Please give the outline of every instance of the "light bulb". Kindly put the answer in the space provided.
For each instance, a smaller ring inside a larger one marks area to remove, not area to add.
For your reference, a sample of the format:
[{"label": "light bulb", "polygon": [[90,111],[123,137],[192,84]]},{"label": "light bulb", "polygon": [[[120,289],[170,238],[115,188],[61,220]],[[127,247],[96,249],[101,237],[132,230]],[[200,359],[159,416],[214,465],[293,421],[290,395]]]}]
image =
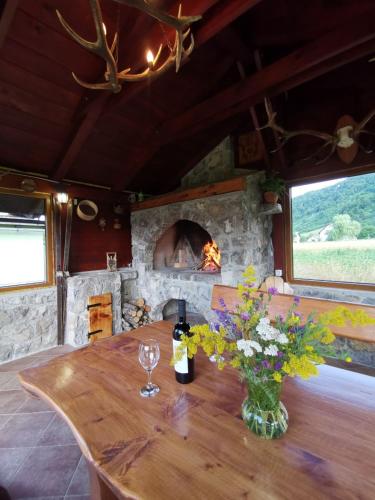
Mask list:
[{"label": "light bulb", "polygon": [[68,203],[69,198],[68,193],[63,192],[59,192],[58,194],[57,192],[57,200],[60,204],[64,204]]}]

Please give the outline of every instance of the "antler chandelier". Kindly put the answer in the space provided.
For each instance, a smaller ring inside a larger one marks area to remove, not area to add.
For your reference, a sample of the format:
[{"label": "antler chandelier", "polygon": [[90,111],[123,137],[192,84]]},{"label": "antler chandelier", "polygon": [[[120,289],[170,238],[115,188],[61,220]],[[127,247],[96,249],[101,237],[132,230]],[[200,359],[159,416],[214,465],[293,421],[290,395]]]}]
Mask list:
[{"label": "antler chandelier", "polygon": [[[333,134],[307,129],[288,131],[276,123],[276,119],[277,113],[272,112],[270,104],[265,98],[265,106],[268,118],[267,124],[257,130],[262,130],[266,128],[271,128],[276,134],[280,142],[279,146],[271,152],[274,153],[282,149],[291,138],[304,135],[317,137],[325,142],[311,155],[303,160],[316,159],[315,164],[318,165],[327,161],[336,151],[341,159],[346,163],[350,163],[354,160],[359,148],[366,154],[371,154],[374,150],[365,147],[359,142],[360,134],[375,135],[375,133],[365,129],[366,126],[375,115],[375,109],[371,110],[363,119],[363,120],[357,124],[351,116],[347,115],[340,118]],[[325,155],[319,159],[318,155],[326,151]]]},{"label": "antler chandelier", "polygon": [[[169,48],[169,53],[164,61],[160,61],[163,48],[163,44],[160,45],[155,57],[150,49],[146,56],[147,66],[145,70],[139,73],[132,73],[130,68],[119,71],[117,57],[119,34],[115,34],[111,45],[108,45],[106,27],[103,21],[99,0],[89,0],[96,30],[97,40],[93,42],[86,40],[76,33],[64,19],[57,9],[56,13],[61,24],[74,40],[84,48],[102,58],[106,64],[106,70],[104,74],[105,82],[91,83],[83,81],[74,73],[72,74],[77,83],[85,88],[97,90],[110,90],[115,93],[121,92],[122,83],[127,81],[131,82],[144,80],[158,75],[168,70],[171,66],[175,65],[177,73],[180,67],[181,62],[191,54],[194,48],[194,39],[190,29],[191,24],[201,19],[201,16],[182,16],[182,9],[180,4],[177,18],[159,9],[146,0],[113,0],[118,3],[128,5],[148,14],[162,23],[173,28],[176,32],[174,43]],[[184,42],[190,35],[190,42],[187,48],[184,47]]]}]

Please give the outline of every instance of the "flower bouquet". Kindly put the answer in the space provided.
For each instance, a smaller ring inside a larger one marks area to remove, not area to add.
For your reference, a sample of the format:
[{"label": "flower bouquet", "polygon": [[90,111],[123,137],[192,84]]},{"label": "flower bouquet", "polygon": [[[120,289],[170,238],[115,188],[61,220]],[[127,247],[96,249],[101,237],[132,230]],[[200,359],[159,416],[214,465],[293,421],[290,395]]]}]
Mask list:
[{"label": "flower bouquet", "polygon": [[[219,369],[223,369],[228,364],[239,370],[241,380],[247,384],[248,394],[242,405],[243,420],[254,433],[266,439],[277,438],[286,432],[288,425],[288,416],[286,408],[280,400],[283,378],[298,376],[305,379],[318,374],[317,365],[324,363],[324,356],[336,354],[332,344],[335,338],[329,327],[334,325],[343,326],[348,322],[354,325],[374,324],[375,321],[360,310],[353,312],[342,306],[321,315],[311,314],[305,319],[298,313],[299,297],[294,297],[292,304],[285,317],[279,315],[271,322],[269,315],[269,306],[277,290],[270,287],[267,294],[259,292],[253,287],[256,280],[253,267],[248,267],[244,274],[244,283],[238,285],[238,292],[241,302],[233,312],[229,312],[223,300],[221,300],[222,311],[217,311],[217,321],[209,325],[197,325],[192,327],[189,335],[182,336],[180,348],[181,354],[186,348],[189,357],[194,356],[200,346],[207,356],[214,356]],[[179,353],[177,353],[174,362],[178,360]],[[346,361],[352,361],[347,356]]]}]

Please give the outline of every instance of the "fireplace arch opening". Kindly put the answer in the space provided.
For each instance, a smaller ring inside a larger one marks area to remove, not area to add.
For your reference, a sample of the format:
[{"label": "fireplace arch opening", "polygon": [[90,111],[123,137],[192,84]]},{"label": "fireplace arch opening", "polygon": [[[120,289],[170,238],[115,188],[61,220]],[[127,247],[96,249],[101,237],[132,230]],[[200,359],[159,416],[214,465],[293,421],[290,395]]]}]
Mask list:
[{"label": "fireplace arch opening", "polygon": [[[153,266],[154,270],[172,269],[175,271],[191,270],[211,272],[219,272],[221,268],[220,263],[220,252],[216,244],[209,233],[197,223],[186,219],[181,219],[167,229],[158,240],[156,243],[153,258]],[[212,253],[211,258],[208,252]]]},{"label": "fireplace arch opening", "polygon": [[[162,310],[163,320],[170,321],[177,324],[179,318],[178,315],[178,301],[175,299],[170,299],[165,305]],[[206,323],[206,318],[196,309],[192,303],[186,301],[186,321],[192,326],[197,324],[201,324]]]}]

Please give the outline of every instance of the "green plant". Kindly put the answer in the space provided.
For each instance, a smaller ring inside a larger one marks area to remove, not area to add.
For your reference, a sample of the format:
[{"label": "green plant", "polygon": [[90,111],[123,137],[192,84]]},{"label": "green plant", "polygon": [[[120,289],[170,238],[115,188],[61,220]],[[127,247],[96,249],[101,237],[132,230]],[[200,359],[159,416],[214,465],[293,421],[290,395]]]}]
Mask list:
[{"label": "green plant", "polygon": [[263,192],[272,192],[279,195],[283,194],[285,190],[285,184],[284,180],[279,177],[274,173],[270,173],[272,174],[267,175],[265,179],[265,180],[260,182],[260,187]]}]

